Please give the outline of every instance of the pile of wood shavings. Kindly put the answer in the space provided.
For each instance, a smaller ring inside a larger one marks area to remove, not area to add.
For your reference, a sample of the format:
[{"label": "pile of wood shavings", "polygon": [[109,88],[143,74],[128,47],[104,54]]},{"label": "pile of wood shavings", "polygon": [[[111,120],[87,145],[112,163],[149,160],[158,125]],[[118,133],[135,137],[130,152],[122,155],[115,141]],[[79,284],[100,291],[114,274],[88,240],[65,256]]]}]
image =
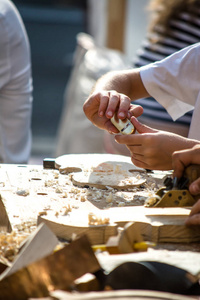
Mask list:
[{"label": "pile of wood shavings", "polygon": [[20,234],[17,232],[13,231],[12,233],[0,233],[0,253],[1,261],[8,265],[13,261],[18,253],[21,246],[23,242],[28,236],[30,234]]}]

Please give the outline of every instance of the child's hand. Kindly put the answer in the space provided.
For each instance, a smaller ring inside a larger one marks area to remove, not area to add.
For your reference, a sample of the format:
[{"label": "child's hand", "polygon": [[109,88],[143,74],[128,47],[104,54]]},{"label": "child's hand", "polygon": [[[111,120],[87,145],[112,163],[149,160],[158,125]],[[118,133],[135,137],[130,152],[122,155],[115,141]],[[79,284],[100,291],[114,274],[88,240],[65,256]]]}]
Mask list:
[{"label": "child's hand", "polygon": [[175,134],[165,131],[159,131],[142,124],[134,117],[132,117],[131,121],[135,127],[139,134],[130,135],[126,136],[120,135],[116,135],[115,140],[120,144],[125,144],[129,150],[131,154],[131,158],[133,163],[137,166],[142,168],[154,170],[172,170],[172,153],[177,150],[188,148],[193,146],[196,142],[195,140],[191,140]]}]

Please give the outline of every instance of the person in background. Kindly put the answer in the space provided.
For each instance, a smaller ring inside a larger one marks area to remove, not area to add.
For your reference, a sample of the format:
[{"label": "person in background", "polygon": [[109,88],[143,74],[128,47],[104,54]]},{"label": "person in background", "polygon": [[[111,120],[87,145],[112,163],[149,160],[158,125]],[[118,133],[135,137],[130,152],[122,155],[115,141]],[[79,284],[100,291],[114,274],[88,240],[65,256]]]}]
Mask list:
[{"label": "person in background", "polygon": [[[118,131],[110,120],[116,112],[119,119],[123,120],[129,118],[135,127],[139,134],[121,135],[115,135],[115,139],[118,143],[126,146],[130,152],[132,162],[138,167],[153,170],[168,170],[172,169],[172,152],[190,148],[197,144],[200,144],[200,75],[200,42],[191,46],[185,48],[173,54],[162,60],[143,67],[129,70],[109,72],[98,80],[89,97],[84,104],[83,109],[88,119],[96,126],[109,132],[116,134]],[[168,112],[175,121],[187,112],[194,108],[189,134],[189,138],[170,132],[153,129],[139,122],[135,117],[139,117],[143,112],[143,108],[130,103],[140,98],[153,96]]]},{"label": "person in background", "polygon": [[30,49],[28,37],[23,23],[18,11],[14,5],[10,0],[1,0],[0,3],[0,163],[27,163],[29,159],[31,148],[31,125],[32,103],[32,79],[31,68]]},{"label": "person in background", "polygon": [[[192,164],[196,164],[200,165],[200,145],[195,145],[193,148],[179,151],[175,151],[172,155],[172,164],[174,171],[173,175],[176,177],[181,178],[186,167]],[[189,216],[186,220],[186,225],[200,225],[200,196],[199,199],[192,208],[191,212]],[[189,190],[192,195],[196,195],[200,194],[200,178],[198,178],[198,179],[191,183],[189,187]]]},{"label": "person in background", "polygon": [[[167,0],[151,0],[147,8],[150,13],[150,22],[148,28],[147,35],[140,48],[136,53],[136,57],[133,61],[133,66],[138,68],[153,62],[161,60],[179,50],[195,43],[200,42],[200,0]],[[187,137],[193,112],[192,110],[188,112],[183,116],[174,121],[163,106],[152,97],[141,99],[134,103],[142,106],[144,109],[143,115],[138,118],[142,123],[159,130],[165,130]],[[128,151],[120,145],[116,144],[112,136],[105,132],[105,152],[129,155]]]}]

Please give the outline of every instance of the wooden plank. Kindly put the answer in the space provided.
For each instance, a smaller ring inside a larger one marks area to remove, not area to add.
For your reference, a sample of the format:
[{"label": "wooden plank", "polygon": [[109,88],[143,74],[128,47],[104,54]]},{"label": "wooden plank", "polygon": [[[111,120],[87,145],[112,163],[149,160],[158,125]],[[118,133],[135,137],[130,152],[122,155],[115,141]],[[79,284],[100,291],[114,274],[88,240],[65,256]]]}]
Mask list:
[{"label": "wooden plank", "polygon": [[124,48],[125,25],[126,13],[126,0],[108,0],[107,15],[108,13],[107,22],[107,37],[106,46],[109,48],[118,50],[123,52]]},{"label": "wooden plank", "polygon": [[45,224],[40,224],[40,225],[29,237],[21,250],[11,266],[4,271],[0,276],[0,281],[4,278],[9,276],[19,270],[36,261],[41,259],[46,256],[52,253],[56,246],[59,242],[55,235],[53,234]]},{"label": "wooden plank", "polygon": [[73,223],[67,222],[66,224],[65,218],[58,218],[54,216],[39,216],[38,219],[38,224],[45,223],[57,237],[65,239],[70,241],[73,237],[74,236],[81,236],[82,234],[86,234],[90,241],[92,245],[97,244],[104,244],[106,240],[107,241],[109,237],[117,234],[117,225],[115,224],[110,224],[109,226],[105,225],[93,226],[88,225],[88,221],[83,224],[79,226],[78,223],[79,217],[77,217],[76,221]]},{"label": "wooden plank", "polygon": [[100,266],[85,235],[81,238],[74,241],[70,244],[48,256],[21,269],[0,281],[0,300],[26,300],[31,297],[44,297],[48,296],[50,291],[57,289],[70,290],[70,287],[74,280],[88,272],[92,273],[99,270]]},{"label": "wooden plank", "polygon": [[[91,188],[75,187],[71,179],[73,174],[60,174],[58,170],[45,170],[31,166],[22,167],[14,166],[2,166],[1,171],[6,170],[7,182],[5,179],[5,185],[1,192],[2,200],[13,228],[18,230],[18,227],[25,222],[30,224],[30,232],[38,223],[45,222],[57,236],[69,239],[75,234],[79,235],[85,233],[89,236],[92,244],[105,243],[109,237],[116,234],[118,226],[124,226],[128,221],[140,222],[141,230],[144,238],[158,242],[173,241],[177,241],[181,243],[185,241],[199,241],[199,235],[196,230],[185,228],[184,221],[191,209],[174,210],[165,208],[159,211],[154,208],[146,208],[135,202],[135,196],[146,198],[162,181],[167,172],[156,172],[145,175],[147,180],[146,187],[138,188],[133,188],[126,191],[118,191],[111,189],[104,190]],[[76,167],[80,171],[85,172],[93,168],[99,168],[102,164],[119,166],[120,164],[123,170],[142,170],[132,165],[130,157],[118,155],[102,154],[93,154],[73,155],[63,155],[55,160],[55,164],[58,168],[72,172]],[[109,225],[94,226],[88,223],[88,214],[92,213],[101,219],[110,218]],[[25,196],[21,196],[17,194],[18,188],[28,188],[29,194]],[[121,203],[126,207],[113,207],[120,204]],[[130,200],[126,200],[127,194]]]},{"label": "wooden plank", "polygon": [[[164,243],[168,242],[177,243],[200,242],[200,232],[198,227],[186,227],[184,222],[190,211],[190,209],[182,208],[165,208],[161,209],[157,208],[145,208],[140,206],[137,207],[110,208],[107,212],[107,210],[99,212],[102,219],[109,218],[111,223],[107,225],[96,225],[92,226],[88,224],[88,212],[78,211],[74,212],[66,217],[58,218],[54,216],[42,216],[38,218],[38,223],[44,222],[57,236],[70,240],[73,234],[80,235],[84,233],[88,235],[90,241],[93,245],[98,244],[105,244],[110,236],[117,235],[117,228],[122,227],[129,222],[137,222],[141,234],[146,241],[151,241],[157,243]],[[98,218],[98,210],[95,211],[97,218]]]}]

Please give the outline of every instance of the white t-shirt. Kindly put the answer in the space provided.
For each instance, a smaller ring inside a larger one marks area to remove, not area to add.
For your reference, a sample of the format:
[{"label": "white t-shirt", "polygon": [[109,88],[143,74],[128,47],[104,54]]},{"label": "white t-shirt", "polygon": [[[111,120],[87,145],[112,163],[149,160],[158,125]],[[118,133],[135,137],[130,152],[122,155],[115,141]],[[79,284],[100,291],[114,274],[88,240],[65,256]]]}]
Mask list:
[{"label": "white t-shirt", "polygon": [[[139,68],[155,61],[159,61],[180,50],[193,44],[200,42],[200,24],[199,20],[200,14],[200,1],[195,1],[189,4],[189,9],[185,7],[179,9],[179,11],[168,20],[168,28],[165,32],[165,26],[158,24],[154,26],[152,31],[148,31],[146,37],[137,52],[133,62],[134,63],[133,67]],[[151,126],[152,122],[154,127],[160,129],[164,128],[168,131],[177,131],[175,132],[181,135],[180,128],[184,131],[184,136],[188,136],[188,131],[191,121],[193,111],[189,112],[174,122],[170,116],[162,106],[153,98],[149,97],[147,102],[146,98],[137,100],[134,104],[139,104],[145,109],[140,119],[142,123],[146,120],[147,124]]]},{"label": "white t-shirt", "polygon": [[31,147],[31,124],[32,102],[32,79],[30,57],[30,50],[28,38],[21,18],[17,10],[11,1],[7,0],[1,0],[0,3],[0,162],[7,163],[27,163],[29,158]]},{"label": "white t-shirt", "polygon": [[200,43],[197,43],[177,52],[158,62],[142,67],[140,72],[143,83],[149,94],[157,100],[168,112],[174,120],[175,120],[187,112],[194,108],[194,111],[188,137],[200,140],[200,64]]}]

